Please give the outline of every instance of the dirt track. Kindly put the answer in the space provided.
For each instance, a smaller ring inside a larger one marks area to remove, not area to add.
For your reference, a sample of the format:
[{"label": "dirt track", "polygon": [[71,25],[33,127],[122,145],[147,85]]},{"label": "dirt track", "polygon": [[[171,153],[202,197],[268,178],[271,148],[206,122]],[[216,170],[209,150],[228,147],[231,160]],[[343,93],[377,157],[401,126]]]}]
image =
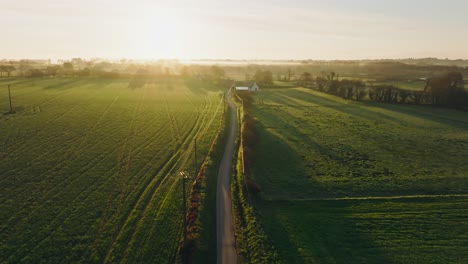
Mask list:
[{"label": "dirt track", "polygon": [[237,108],[231,101],[227,101],[231,110],[231,117],[229,125],[230,127],[229,134],[226,142],[225,149],[218,173],[216,211],[217,222],[216,220],[217,246],[217,264],[237,263],[238,261],[235,244],[235,240],[233,220],[230,182],[231,184],[232,164],[233,156],[235,149],[235,139],[238,131],[237,114]]}]

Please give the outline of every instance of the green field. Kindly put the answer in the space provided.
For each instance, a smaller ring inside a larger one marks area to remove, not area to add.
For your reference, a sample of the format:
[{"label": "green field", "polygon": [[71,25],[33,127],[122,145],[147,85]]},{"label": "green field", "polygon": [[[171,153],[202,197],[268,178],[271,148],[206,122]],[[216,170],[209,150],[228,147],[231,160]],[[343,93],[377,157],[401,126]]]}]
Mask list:
[{"label": "green field", "polygon": [[449,109],[418,106],[354,102],[302,88],[265,90],[255,95],[255,101],[250,111],[255,118],[258,137],[251,175],[263,191],[254,205],[265,230],[282,261],[286,263],[381,263],[386,262],[403,263],[459,263],[468,261],[468,255],[461,250],[468,246],[468,224],[464,221],[468,216],[468,115],[464,112]]},{"label": "green field", "polygon": [[424,90],[426,83],[425,81],[420,81],[402,82],[404,81],[398,82],[376,82],[372,81],[374,82],[369,82],[366,84],[371,85],[392,85],[401,89],[408,90],[420,91]]},{"label": "green field", "polygon": [[[80,78],[8,79],[0,79],[0,263],[37,263],[45,260],[49,263],[139,263],[151,260],[173,263],[181,234],[181,181],[177,173],[181,170],[187,170],[192,176],[196,168],[193,161],[194,147],[193,140],[197,138],[198,164],[206,154],[219,125],[222,113],[222,102],[218,88],[206,83],[179,79],[120,79]],[[12,84],[13,100],[17,113],[13,115],[3,114],[9,110],[6,84]]]},{"label": "green field", "polygon": [[317,201],[293,201],[265,202],[258,205],[261,209],[261,218],[265,230],[273,242],[278,254],[285,263],[466,263],[468,256],[468,225],[465,220],[468,215],[468,198],[458,198],[423,198],[359,200]]}]

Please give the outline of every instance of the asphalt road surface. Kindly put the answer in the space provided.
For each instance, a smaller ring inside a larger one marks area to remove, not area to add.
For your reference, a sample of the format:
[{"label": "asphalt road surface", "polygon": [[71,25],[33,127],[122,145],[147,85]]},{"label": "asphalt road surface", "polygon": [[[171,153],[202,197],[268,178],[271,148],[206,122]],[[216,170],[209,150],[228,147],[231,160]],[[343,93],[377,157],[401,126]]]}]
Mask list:
[{"label": "asphalt road surface", "polygon": [[231,117],[229,125],[230,127],[228,137],[226,142],[225,149],[218,173],[216,211],[217,209],[216,215],[217,219],[216,223],[217,243],[217,264],[226,264],[230,263],[237,264],[238,262],[237,254],[236,250],[233,220],[230,183],[231,185],[232,165],[233,156],[235,149],[235,141],[238,130],[237,109],[235,105],[229,100],[228,103],[231,110]]}]

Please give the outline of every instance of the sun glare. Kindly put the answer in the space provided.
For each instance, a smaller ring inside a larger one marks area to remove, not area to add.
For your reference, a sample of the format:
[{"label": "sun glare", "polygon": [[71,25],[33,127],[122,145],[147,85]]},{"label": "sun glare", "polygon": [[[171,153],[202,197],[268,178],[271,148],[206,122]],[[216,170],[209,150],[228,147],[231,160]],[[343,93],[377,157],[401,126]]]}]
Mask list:
[{"label": "sun glare", "polygon": [[183,43],[186,39],[185,36],[184,27],[186,23],[184,18],[175,12],[166,10],[160,10],[160,11],[146,14],[141,17],[135,19],[132,23],[132,27],[128,29],[129,42],[131,43],[131,47],[135,52],[137,57],[144,58],[179,58],[182,54]]}]

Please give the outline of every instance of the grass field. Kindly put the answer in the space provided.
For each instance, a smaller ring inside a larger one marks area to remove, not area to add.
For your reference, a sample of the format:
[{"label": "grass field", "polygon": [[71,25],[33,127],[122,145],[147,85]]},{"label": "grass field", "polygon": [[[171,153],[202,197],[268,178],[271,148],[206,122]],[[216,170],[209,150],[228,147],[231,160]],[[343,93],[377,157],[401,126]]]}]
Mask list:
[{"label": "grass field", "polygon": [[[263,90],[256,95],[251,111],[257,120],[256,124],[259,140],[256,147],[255,158],[251,174],[262,190],[261,197],[255,203],[256,210],[278,254],[285,263],[375,263],[379,262],[410,263],[459,263],[468,261],[468,254],[461,252],[468,244],[468,224],[464,221],[468,216],[468,115],[464,112],[441,108],[346,101],[336,97],[302,88]],[[409,199],[400,196],[415,196]]]},{"label": "grass field", "polygon": [[46,259],[48,263],[139,263],[150,260],[173,263],[181,232],[181,181],[177,174],[181,170],[187,170],[192,176],[196,168],[193,161],[194,147],[193,140],[197,138],[198,162],[205,156],[218,127],[222,112],[222,105],[219,89],[206,83],[174,79],[156,80],[79,78],[35,79],[5,79],[0,79],[0,110],[2,114],[8,111],[6,84],[12,83],[13,101],[18,112],[13,115],[0,115],[0,262],[36,263]]},{"label": "grass field", "polygon": [[410,82],[368,82],[367,85],[392,85],[401,89],[408,90],[420,91],[424,90],[426,83],[425,81],[414,81]]},{"label": "grass field", "polygon": [[468,215],[468,198],[425,198],[361,200],[317,201],[296,201],[266,202],[261,204],[261,219],[265,229],[274,243],[277,252],[285,263],[465,263],[468,258],[467,248],[468,238],[468,226],[465,220]]}]

